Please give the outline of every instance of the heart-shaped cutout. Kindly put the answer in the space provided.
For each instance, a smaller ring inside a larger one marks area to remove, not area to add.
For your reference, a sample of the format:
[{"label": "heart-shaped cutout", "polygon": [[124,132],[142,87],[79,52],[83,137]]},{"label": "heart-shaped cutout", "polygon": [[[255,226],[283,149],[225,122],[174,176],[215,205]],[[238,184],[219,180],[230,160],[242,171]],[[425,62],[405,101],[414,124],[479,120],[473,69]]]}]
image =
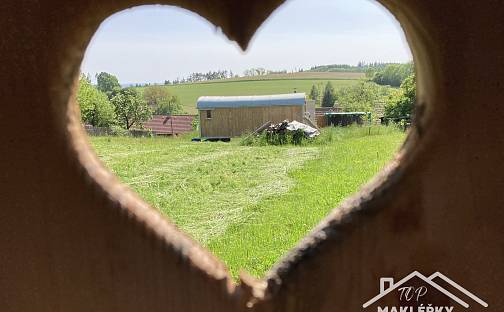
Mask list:
[{"label": "heart-shaped cutout", "polygon": [[[323,132],[325,143],[310,143],[305,146],[245,146],[235,143],[198,144],[190,142],[187,137],[175,139],[150,139],[112,137],[92,138],[91,142],[100,157],[121,180],[198,241],[207,247],[227,263],[235,276],[241,268],[258,277],[264,274],[286,251],[290,249],[346,197],[358,190],[360,186],[377,173],[391,157],[404,138],[404,132],[375,126],[355,129],[333,129]],[[204,84],[200,83],[170,85],[165,87],[172,94],[181,96],[182,104],[195,103],[198,96],[207,95],[242,95],[266,93],[267,89],[274,93],[284,93],[287,88],[308,93],[311,86],[320,89],[320,81],[331,81],[344,99],[349,101],[352,89],[365,74],[357,72],[315,72],[284,74],[256,78],[241,78]],[[117,53],[117,59],[108,54],[108,59],[124,64],[123,55]],[[101,39],[110,44],[115,38],[94,38],[95,47]],[[123,25],[135,25],[127,30],[132,31],[138,27],[138,21],[129,22]],[[191,113],[195,112],[195,105],[181,105]],[[170,123],[172,131],[174,118],[163,119],[163,124]],[[103,25],[110,27],[112,19]],[[136,13],[132,12],[127,13],[133,17]],[[138,59],[137,55],[129,58]]]}]

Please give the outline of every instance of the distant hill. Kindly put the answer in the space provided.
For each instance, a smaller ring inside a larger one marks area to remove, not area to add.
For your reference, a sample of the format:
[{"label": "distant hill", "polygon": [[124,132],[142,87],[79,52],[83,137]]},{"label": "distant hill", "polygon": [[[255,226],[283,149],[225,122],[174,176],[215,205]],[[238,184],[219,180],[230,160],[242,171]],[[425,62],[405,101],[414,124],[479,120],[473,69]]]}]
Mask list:
[{"label": "distant hill", "polygon": [[305,79],[314,80],[333,80],[342,79],[344,80],[365,78],[365,72],[339,72],[333,71],[331,72],[327,71],[325,72],[305,71],[303,72],[288,73],[276,74],[270,74],[258,76],[249,76],[217,80],[203,81],[197,83],[213,83],[218,82],[241,81],[273,80],[295,79],[299,79],[303,80]]},{"label": "distant hill", "polygon": [[307,71],[312,72],[341,72],[339,73],[351,72],[364,73],[369,70],[375,70],[384,68],[388,65],[395,64],[400,64],[398,63],[385,63],[380,62],[368,63],[360,62],[357,66],[345,64],[333,64],[314,66]]},{"label": "distant hill", "polygon": [[304,92],[308,94],[313,85],[323,88],[327,81],[331,81],[335,89],[354,84],[361,78],[365,77],[364,73],[348,72],[297,72],[299,73],[274,74],[250,77],[244,77],[188,83],[163,86],[170,91],[170,93],[179,97],[185,111],[190,114],[197,114],[196,103],[199,96],[260,95],[276,94],[298,92]]}]

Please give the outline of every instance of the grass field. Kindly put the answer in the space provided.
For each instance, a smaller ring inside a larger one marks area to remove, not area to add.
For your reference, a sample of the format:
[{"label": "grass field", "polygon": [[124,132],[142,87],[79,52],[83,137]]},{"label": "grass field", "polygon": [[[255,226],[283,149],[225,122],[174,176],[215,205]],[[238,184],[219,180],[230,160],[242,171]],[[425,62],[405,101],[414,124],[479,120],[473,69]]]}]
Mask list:
[{"label": "grass field", "polygon": [[336,90],[341,87],[351,85],[365,74],[359,73],[354,73],[326,72],[322,73],[304,72],[300,73],[271,75],[256,77],[247,77],[186,84],[172,85],[165,86],[171,93],[179,97],[183,106],[185,112],[191,114],[196,114],[196,102],[198,97],[206,95],[208,96],[219,95],[223,96],[232,95],[259,95],[289,93],[295,91],[309,93],[313,84],[318,85],[322,88],[329,81],[331,81]]},{"label": "grass field", "polygon": [[229,143],[194,143],[185,138],[158,138],[92,137],[91,142],[100,158],[128,185],[140,194],[144,199],[170,218],[181,228],[224,260],[235,278],[241,268],[260,278],[285,252],[290,249],[326,215],[346,197],[358,190],[360,186],[377,173],[392,156],[404,139],[404,133],[391,128],[373,127],[369,136],[369,128],[327,129],[322,136],[323,143],[301,146],[239,146],[239,139]]},{"label": "grass field", "polygon": [[226,79],[221,81],[229,81],[252,80],[271,80],[296,79],[333,80],[337,80],[341,79],[346,80],[351,80],[363,78],[365,77],[365,73],[361,72],[313,72],[305,71],[303,72],[288,73],[276,74],[270,74],[261,76],[247,77],[241,77]]}]

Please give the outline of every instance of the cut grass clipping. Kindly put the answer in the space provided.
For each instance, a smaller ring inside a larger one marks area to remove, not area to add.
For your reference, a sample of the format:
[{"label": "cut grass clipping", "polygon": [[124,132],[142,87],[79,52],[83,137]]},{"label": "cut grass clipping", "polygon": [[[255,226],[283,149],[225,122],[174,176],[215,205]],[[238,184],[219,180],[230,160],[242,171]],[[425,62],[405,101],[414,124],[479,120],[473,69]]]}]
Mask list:
[{"label": "cut grass clipping", "polygon": [[242,269],[257,277],[261,276],[346,197],[354,193],[389,161],[404,139],[404,133],[390,127],[375,127],[325,128],[315,142],[301,146],[240,146],[240,140],[234,140],[230,143],[190,143],[188,137],[170,138],[93,137],[91,141],[99,156],[120,179],[194,238],[220,257],[227,264],[234,278]]}]

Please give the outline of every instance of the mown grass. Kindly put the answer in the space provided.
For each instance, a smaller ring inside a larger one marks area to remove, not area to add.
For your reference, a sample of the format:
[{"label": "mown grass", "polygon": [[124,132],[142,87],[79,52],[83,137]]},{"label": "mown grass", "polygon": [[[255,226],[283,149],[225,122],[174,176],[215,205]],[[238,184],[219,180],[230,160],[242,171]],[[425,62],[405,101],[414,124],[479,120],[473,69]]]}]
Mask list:
[{"label": "mown grass", "polygon": [[241,268],[260,278],[285,252],[290,249],[324,217],[346,197],[358,190],[360,186],[377,173],[392,156],[404,139],[404,133],[391,128],[380,127],[364,128],[334,128],[325,130],[320,139],[313,143],[300,146],[239,146],[239,139],[229,143],[192,143],[187,137],[174,139],[154,138],[94,137],[91,141],[101,159],[127,184],[184,230],[224,260],[235,278]]}]

